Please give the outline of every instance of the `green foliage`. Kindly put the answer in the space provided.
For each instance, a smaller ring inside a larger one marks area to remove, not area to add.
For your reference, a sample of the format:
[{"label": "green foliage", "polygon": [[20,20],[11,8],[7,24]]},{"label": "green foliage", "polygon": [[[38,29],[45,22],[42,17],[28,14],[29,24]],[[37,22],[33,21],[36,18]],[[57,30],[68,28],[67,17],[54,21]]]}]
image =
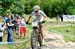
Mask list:
[{"label": "green foliage", "polygon": [[71,15],[75,15],[75,8],[72,8],[68,10],[68,13]]},{"label": "green foliage", "polygon": [[0,16],[3,10],[2,5],[1,6],[2,1],[0,1]]},{"label": "green foliage", "polygon": [[[1,0],[2,2],[1,2],[2,9],[4,10],[1,12],[6,13],[9,9],[11,12],[10,13],[18,13],[21,14],[24,13],[25,10],[25,0]],[[8,13],[9,13],[9,12]]]},{"label": "green foliage", "polygon": [[[37,5],[37,4],[40,5],[41,9],[47,14],[47,16],[49,16],[49,17],[57,17],[57,16],[61,16],[62,14],[65,14],[66,15],[66,14],[74,14],[74,11],[73,10],[75,10],[73,7],[74,7],[75,4],[75,1],[74,0],[37,0],[37,1],[36,0],[28,0],[27,3],[25,3],[26,4],[26,8],[25,8],[26,12],[24,12],[28,14],[29,13],[30,14],[33,9],[32,9],[34,5]],[[70,7],[72,7],[74,9],[72,10]],[[72,12],[71,12],[72,11]]]},{"label": "green foliage", "polygon": [[28,14],[30,13],[31,9],[30,4],[30,0],[26,0],[25,3],[25,13]]},{"label": "green foliage", "polygon": [[66,14],[64,15],[69,14],[75,14],[74,10],[75,12],[75,0],[0,0],[0,14],[4,13],[5,11],[10,10],[12,14],[13,13],[16,13],[20,14],[24,13],[29,14],[32,12],[34,4],[35,5],[39,5],[41,7],[41,11],[42,9],[47,15],[47,16],[51,17],[55,17],[59,15],[59,16],[63,14]]},{"label": "green foliage", "polygon": [[[62,11],[62,6],[60,2],[55,2],[52,4],[51,11],[51,17],[55,17],[62,14],[63,10]],[[54,3],[55,3],[55,4],[54,5]]]}]

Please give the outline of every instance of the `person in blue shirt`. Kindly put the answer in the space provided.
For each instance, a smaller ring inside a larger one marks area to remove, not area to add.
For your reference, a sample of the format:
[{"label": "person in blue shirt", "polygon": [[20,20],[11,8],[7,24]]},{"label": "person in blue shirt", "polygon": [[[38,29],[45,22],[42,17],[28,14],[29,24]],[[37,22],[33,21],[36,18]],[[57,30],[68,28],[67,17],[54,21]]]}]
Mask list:
[{"label": "person in blue shirt", "polygon": [[12,23],[10,19],[11,17],[9,14],[8,19],[6,22],[7,26],[8,30],[7,28],[8,34],[7,41],[10,42],[14,42],[13,36],[13,32],[12,27],[15,25],[13,24]]},{"label": "person in blue shirt", "polygon": [[8,19],[8,16],[4,16],[4,22],[5,24]]}]

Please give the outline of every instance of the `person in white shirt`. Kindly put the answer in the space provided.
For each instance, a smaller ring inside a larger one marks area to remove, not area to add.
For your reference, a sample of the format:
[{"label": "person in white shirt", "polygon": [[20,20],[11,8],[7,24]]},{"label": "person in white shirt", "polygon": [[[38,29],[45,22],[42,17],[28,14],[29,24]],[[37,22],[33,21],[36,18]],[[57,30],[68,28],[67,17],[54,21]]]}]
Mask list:
[{"label": "person in white shirt", "polygon": [[2,42],[3,32],[3,31],[6,27],[6,26],[0,23],[0,42]]},{"label": "person in white shirt", "polygon": [[[39,5],[35,5],[33,8],[33,11],[30,15],[26,23],[28,23],[33,15],[34,17],[33,23],[34,22],[39,22],[37,21],[41,22],[45,20],[47,16],[46,15],[42,10],[41,11]],[[44,32],[43,34],[44,31],[42,23],[41,25],[41,32],[43,40],[42,40],[44,44]]]}]

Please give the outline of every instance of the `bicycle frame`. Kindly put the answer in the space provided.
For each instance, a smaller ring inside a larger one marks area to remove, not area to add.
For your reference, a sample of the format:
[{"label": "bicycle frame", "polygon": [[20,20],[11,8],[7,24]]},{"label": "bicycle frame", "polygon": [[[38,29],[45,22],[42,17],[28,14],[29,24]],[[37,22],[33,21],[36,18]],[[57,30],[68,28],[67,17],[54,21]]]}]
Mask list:
[{"label": "bicycle frame", "polygon": [[[41,30],[41,23],[39,22],[37,23],[35,23],[33,27],[33,31],[31,35],[31,43],[32,49],[38,49],[38,41],[39,43],[40,49],[42,45],[42,41]],[[36,26],[36,24],[37,24],[37,25]],[[34,46],[35,46],[35,47],[34,48]]]}]

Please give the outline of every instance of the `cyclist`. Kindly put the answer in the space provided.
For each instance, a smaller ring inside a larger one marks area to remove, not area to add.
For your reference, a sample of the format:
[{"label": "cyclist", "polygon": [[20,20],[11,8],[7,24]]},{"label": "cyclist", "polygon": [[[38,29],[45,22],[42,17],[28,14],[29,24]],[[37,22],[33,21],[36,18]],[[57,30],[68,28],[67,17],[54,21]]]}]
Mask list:
[{"label": "cyclist", "polygon": [[[33,23],[34,22],[38,22],[38,21],[42,22],[46,19],[47,16],[46,15],[41,9],[40,11],[40,6],[39,5],[35,5],[33,8],[33,11],[28,18],[26,24],[27,22],[27,25],[33,15],[34,17]],[[44,27],[43,29],[43,23],[41,25],[41,33],[42,37],[43,41],[42,39],[43,45],[45,44],[44,39],[44,29],[43,31]]]}]

